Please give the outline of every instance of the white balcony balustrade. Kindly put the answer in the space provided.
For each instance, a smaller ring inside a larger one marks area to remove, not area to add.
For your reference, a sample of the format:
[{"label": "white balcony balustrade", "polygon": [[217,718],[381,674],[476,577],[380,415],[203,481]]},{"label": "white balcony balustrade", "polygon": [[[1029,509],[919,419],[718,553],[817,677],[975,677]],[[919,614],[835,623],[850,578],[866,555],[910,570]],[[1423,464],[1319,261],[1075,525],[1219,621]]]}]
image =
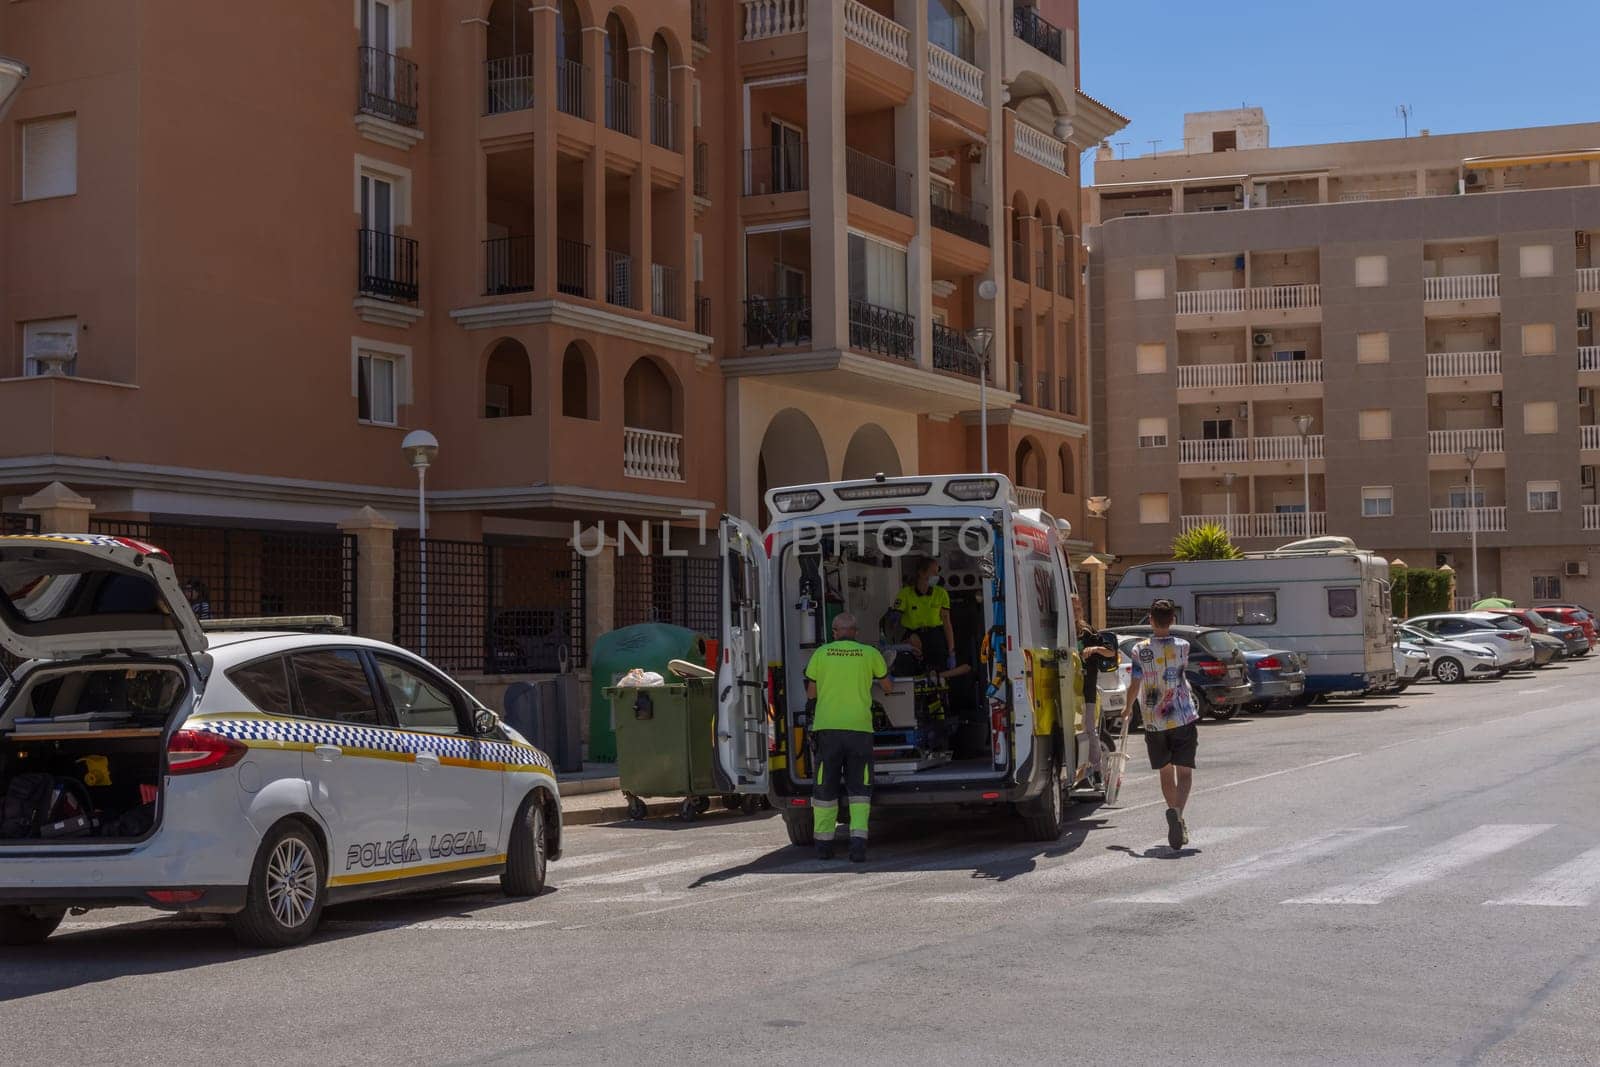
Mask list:
[{"label": "white balcony balustrade", "polygon": [[909,30],[891,19],[873,10],[857,0],[847,0],[845,8],[845,32],[847,39],[905,65],[909,65],[910,55]]},{"label": "white balcony balustrade", "polygon": [[1253,384],[1252,364],[1242,363],[1184,365],[1177,366],[1177,386],[1181,389],[1203,389],[1241,387]]},{"label": "white balcony balustrade", "polygon": [[628,427],[624,427],[624,476],[657,481],[683,482],[684,478],[682,460],[683,435]]},{"label": "white balcony balustrade", "polygon": [[1063,176],[1068,174],[1065,143],[1021,121],[1014,123],[1013,148],[1019,156]]},{"label": "white balcony balustrade", "polygon": [[1015,492],[1019,508],[1026,509],[1042,509],[1045,504],[1045,490],[1021,486],[1015,486]]},{"label": "white balcony balustrade", "polygon": [[1478,533],[1505,532],[1506,509],[1503,505],[1473,508],[1431,508],[1431,532],[1443,534],[1471,534],[1475,528]]},{"label": "white balcony balustrade", "polygon": [[1432,378],[1450,378],[1498,375],[1502,373],[1501,352],[1497,351],[1471,351],[1430,353],[1428,359],[1428,376]]},{"label": "white balcony balustrade", "polygon": [[1176,292],[1178,315],[1214,314],[1260,310],[1294,310],[1320,307],[1320,283],[1308,283],[1265,287],[1183,291]]},{"label": "white balcony balustrade", "polygon": [[1309,435],[1304,438],[1297,434],[1288,436],[1190,440],[1180,440],[1179,463],[1232,463],[1252,461],[1280,461],[1323,458],[1323,435]]},{"label": "white balcony balustrade", "polygon": [[744,17],[743,40],[751,41],[804,32],[807,25],[807,0],[743,0]]},{"label": "white balcony balustrade", "polygon": [[1581,346],[1578,350],[1579,372],[1593,372],[1600,371],[1600,346]]},{"label": "white balcony balustrade", "polygon": [[1590,267],[1577,269],[1577,288],[1579,292],[1588,293],[1600,292],[1600,267]]},{"label": "white balcony balustrade", "polygon": [[1321,383],[1323,379],[1323,362],[1318,360],[1279,360],[1258,362],[1250,365],[1254,385],[1288,385]]},{"label": "white balcony balustrade", "polygon": [[1461,456],[1468,447],[1476,448],[1485,453],[1503,453],[1503,430],[1499,428],[1468,428],[1464,429],[1429,430],[1429,450],[1431,455],[1452,455]]},{"label": "white balcony balustrade", "polygon": [[1204,525],[1222,526],[1232,539],[1249,539],[1254,538],[1288,540],[1309,536],[1320,536],[1326,534],[1326,511],[1310,512],[1309,535],[1307,531],[1307,516],[1305,512],[1288,512],[1184,515],[1180,517],[1181,527],[1185,531]]},{"label": "white balcony balustrade", "polygon": [[1584,504],[1583,509],[1583,529],[1587,531],[1600,531],[1600,504]]},{"label": "white balcony balustrade", "polygon": [[1425,278],[1424,298],[1428,301],[1489,299],[1500,297],[1499,273],[1435,277]]},{"label": "white balcony balustrade", "polygon": [[1582,451],[1600,451],[1600,425],[1585,425],[1580,427],[1581,432],[1580,447]]},{"label": "white balcony balustrade", "polygon": [[938,46],[930,43],[928,47],[929,77],[932,82],[975,102],[982,103],[984,96],[984,75],[981,69]]}]

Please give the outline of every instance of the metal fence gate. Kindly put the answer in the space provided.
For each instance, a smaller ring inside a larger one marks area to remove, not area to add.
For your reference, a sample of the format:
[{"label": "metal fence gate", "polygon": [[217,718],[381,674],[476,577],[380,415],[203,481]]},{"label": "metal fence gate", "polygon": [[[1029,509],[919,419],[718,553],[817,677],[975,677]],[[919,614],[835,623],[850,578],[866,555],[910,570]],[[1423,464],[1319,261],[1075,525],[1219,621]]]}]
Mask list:
[{"label": "metal fence gate", "polygon": [[720,558],[623,555],[617,558],[615,577],[614,623],[618,627],[650,622],[667,623],[684,627],[704,636],[716,638],[721,628],[721,598],[722,570]]},{"label": "metal fence gate", "polygon": [[0,513],[0,534],[7,535],[26,535],[39,533],[39,515],[23,514]]},{"label": "metal fence gate", "polygon": [[169,554],[181,582],[200,582],[200,599],[206,602],[210,618],[240,618],[287,615],[338,615],[353,632],[359,627],[356,591],[356,537],[335,531],[262,529],[196,525],[170,522],[91,519],[91,532],[136,539],[160,547]]},{"label": "metal fence gate", "polygon": [[586,561],[567,542],[551,539],[486,542],[427,539],[427,608],[424,628],[422,601],[423,570],[421,544],[415,536],[395,540],[394,630],[396,643],[419,653],[446,670],[495,674],[552,673],[587,664]]}]

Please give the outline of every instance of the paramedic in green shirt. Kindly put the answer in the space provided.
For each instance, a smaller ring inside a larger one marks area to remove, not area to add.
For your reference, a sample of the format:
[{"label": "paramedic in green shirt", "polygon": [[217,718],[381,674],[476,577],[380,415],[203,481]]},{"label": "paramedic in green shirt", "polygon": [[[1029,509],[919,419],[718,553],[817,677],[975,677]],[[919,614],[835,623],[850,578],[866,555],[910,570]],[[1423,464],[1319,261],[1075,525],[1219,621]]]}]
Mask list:
[{"label": "paramedic in green shirt", "polygon": [[935,558],[925,558],[917,566],[913,582],[902,587],[893,606],[900,614],[900,624],[920,637],[925,662],[932,667],[950,669],[956,667],[955,646],[950,610],[951,604],[948,590],[940,584],[940,564]]},{"label": "paramedic in green shirt", "polygon": [[849,860],[860,863],[866,860],[867,829],[871,803],[873,741],[872,686],[876,679],[885,695],[894,692],[885,661],[876,648],[859,642],[855,616],[843,612],[832,621],[833,641],[815,650],[806,668],[808,698],[816,702],[811,728],[816,766],[812,803],[815,846],[820,859],[832,859],[841,790],[848,796],[850,819]]}]

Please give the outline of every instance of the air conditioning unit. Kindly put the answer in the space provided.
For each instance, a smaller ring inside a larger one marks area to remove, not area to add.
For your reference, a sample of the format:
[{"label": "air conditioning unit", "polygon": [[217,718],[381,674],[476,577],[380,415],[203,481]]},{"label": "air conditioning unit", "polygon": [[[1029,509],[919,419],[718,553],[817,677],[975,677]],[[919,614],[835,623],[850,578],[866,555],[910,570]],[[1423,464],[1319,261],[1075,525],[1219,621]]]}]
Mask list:
[{"label": "air conditioning unit", "polygon": [[1503,403],[1503,393],[1500,391],[1495,391],[1491,393],[1491,405],[1495,408],[1501,408]]},{"label": "air conditioning unit", "polygon": [[1480,184],[1481,177],[1477,171],[1467,171],[1464,176],[1465,184],[1469,187],[1475,187]]},{"label": "air conditioning unit", "polygon": [[1564,566],[1564,575],[1567,577],[1587,577],[1589,573],[1589,566],[1587,561],[1567,561]]},{"label": "air conditioning unit", "polygon": [[1580,407],[1593,405],[1595,401],[1595,390],[1591,387],[1580,387],[1578,391],[1578,402]]},{"label": "air conditioning unit", "polygon": [[1237,417],[1241,420],[1248,420],[1249,412],[1249,408],[1247,403],[1239,403],[1237,410]]},{"label": "air conditioning unit", "polygon": [[1580,483],[1582,487],[1594,487],[1596,484],[1596,467],[1592,465],[1585,465],[1580,468]]},{"label": "air conditioning unit", "polygon": [[1592,312],[1586,310],[1582,310],[1577,313],[1577,328],[1580,330],[1586,330],[1591,328],[1592,324]]},{"label": "air conditioning unit", "polygon": [[1269,332],[1261,331],[1253,334],[1253,344],[1257,347],[1265,347],[1270,346],[1273,342],[1273,335]]}]

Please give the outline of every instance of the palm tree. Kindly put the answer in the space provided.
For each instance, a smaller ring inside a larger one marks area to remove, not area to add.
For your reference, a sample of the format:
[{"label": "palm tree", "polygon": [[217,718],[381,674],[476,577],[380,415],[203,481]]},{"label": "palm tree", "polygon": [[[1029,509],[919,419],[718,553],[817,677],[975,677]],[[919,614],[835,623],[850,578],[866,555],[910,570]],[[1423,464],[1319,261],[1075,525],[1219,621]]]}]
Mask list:
[{"label": "palm tree", "polygon": [[1224,527],[1215,523],[1200,525],[1186,531],[1175,538],[1172,545],[1172,557],[1177,561],[1216,560],[1238,559],[1243,555],[1232,542]]}]

